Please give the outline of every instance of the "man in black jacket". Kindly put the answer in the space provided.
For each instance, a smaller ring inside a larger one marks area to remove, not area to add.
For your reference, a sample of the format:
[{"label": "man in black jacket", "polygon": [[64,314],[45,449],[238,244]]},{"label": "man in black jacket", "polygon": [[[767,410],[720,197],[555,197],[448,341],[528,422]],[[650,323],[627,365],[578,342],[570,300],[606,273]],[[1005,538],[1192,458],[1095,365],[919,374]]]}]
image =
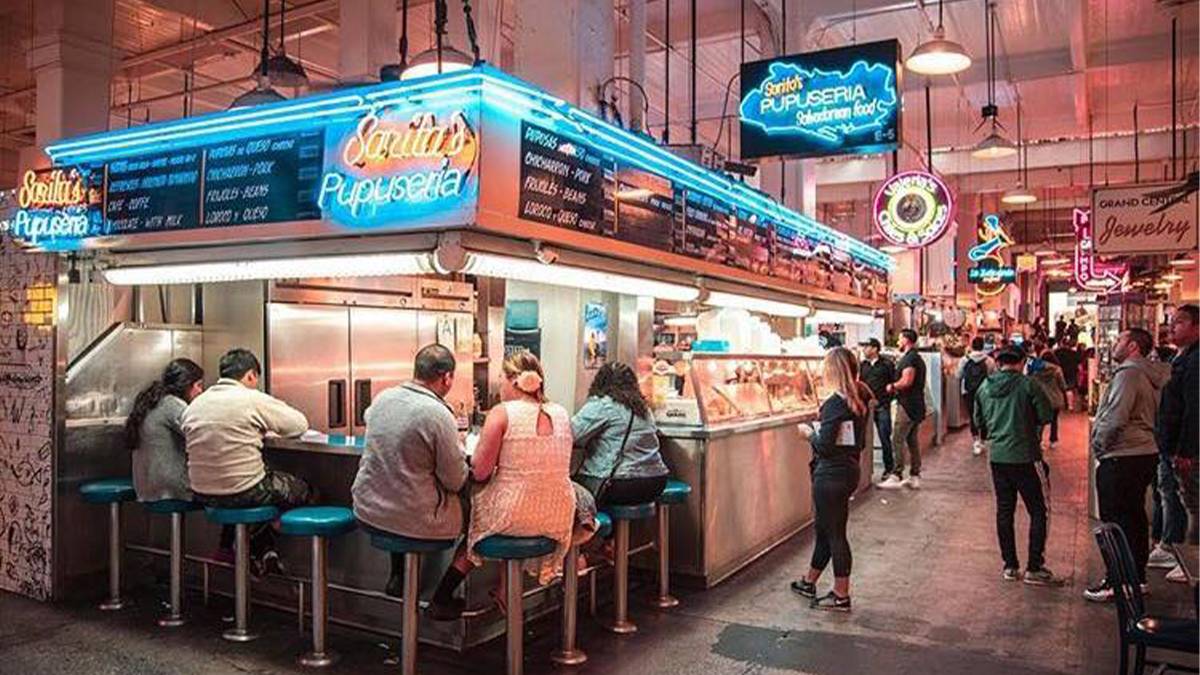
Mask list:
[{"label": "man in black jacket", "polygon": [[881,345],[878,339],[872,338],[860,343],[863,353],[863,359],[860,369],[860,380],[868,386],[876,400],[876,406],[873,413],[874,423],[881,447],[884,467],[883,478],[892,475],[895,469],[894,453],[892,439],[891,395],[887,391],[887,386],[896,380],[895,364],[881,353]]},{"label": "man in black jacket", "polygon": [[1200,309],[1195,305],[1183,305],[1176,310],[1171,321],[1172,341],[1180,351],[1172,363],[1171,377],[1164,389],[1156,421],[1156,436],[1160,452],[1173,460],[1181,498],[1188,512],[1189,521],[1187,537],[1189,543],[1197,544],[1197,507],[1199,486],[1197,456],[1200,449]]}]

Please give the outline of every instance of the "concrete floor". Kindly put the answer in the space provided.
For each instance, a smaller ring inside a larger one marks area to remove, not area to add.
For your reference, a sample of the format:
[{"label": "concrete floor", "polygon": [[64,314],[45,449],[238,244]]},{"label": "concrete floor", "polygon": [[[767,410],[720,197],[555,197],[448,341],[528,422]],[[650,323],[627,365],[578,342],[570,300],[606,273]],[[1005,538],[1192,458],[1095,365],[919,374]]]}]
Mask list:
[{"label": "concrete floor", "polygon": [[[1051,452],[1053,492],[1048,566],[1069,579],[1063,588],[1036,588],[1000,581],[1001,564],[994,538],[994,507],[986,459],[971,457],[969,436],[961,431],[928,455],[922,491],[871,491],[858,499],[850,524],[855,560],[853,614],[835,615],[813,612],[787,586],[806,566],[812,543],[811,532],[800,535],[715,589],[701,593],[680,592],[681,607],[660,613],[634,601],[632,613],[640,632],[623,638],[607,633],[587,617],[582,620],[580,642],[591,658],[579,673],[690,673],[694,675],[792,673],[968,673],[975,675],[1022,673],[1110,673],[1116,670],[1116,608],[1085,603],[1079,593],[1101,568],[1086,519],[1085,418],[1077,415],[1063,419],[1063,444]],[[190,627],[168,632],[154,627],[155,593],[146,588],[134,610],[108,616],[81,604],[44,605],[0,592],[0,672],[28,675],[59,673],[301,673],[292,660],[304,644],[291,617],[257,609],[254,622],[264,638],[245,646],[221,641],[222,602],[205,609],[192,601]],[[335,628],[330,639],[344,659],[328,673],[395,673],[393,641]],[[431,648],[421,650],[422,673],[502,673],[505,665],[502,638],[462,655]],[[526,641],[527,673],[558,672],[546,656],[556,643],[556,623],[548,620],[532,625]],[[1185,615],[1193,609],[1184,587],[1163,582],[1160,573],[1152,573],[1151,613]],[[1018,519],[1018,541],[1023,552],[1026,526],[1023,516]]]}]

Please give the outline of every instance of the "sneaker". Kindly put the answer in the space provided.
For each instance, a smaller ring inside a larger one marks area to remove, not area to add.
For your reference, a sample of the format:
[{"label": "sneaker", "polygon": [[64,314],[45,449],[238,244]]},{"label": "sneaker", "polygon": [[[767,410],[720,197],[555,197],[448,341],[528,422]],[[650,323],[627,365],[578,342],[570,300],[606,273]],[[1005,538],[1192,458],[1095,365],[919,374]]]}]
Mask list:
[{"label": "sneaker", "polygon": [[816,589],[815,584],[803,579],[801,579],[791,583],[791,590],[800,596],[811,599],[815,599],[816,595]]},{"label": "sneaker", "polygon": [[426,615],[433,620],[438,621],[451,621],[459,619],[465,610],[465,600],[461,598],[453,598],[447,602],[439,602],[435,600],[431,600],[426,610]]},{"label": "sneaker", "polygon": [[920,476],[912,475],[904,482],[904,486],[914,490],[920,490]]},{"label": "sneaker", "polygon": [[261,563],[265,574],[282,576],[286,576],[288,572],[277,551],[269,550],[262,556]]},{"label": "sneaker", "polygon": [[1111,602],[1114,597],[1114,591],[1106,581],[1103,581],[1098,584],[1087,588],[1083,593],[1083,597],[1087,600],[1092,602],[1103,603]]},{"label": "sneaker", "polygon": [[973,444],[972,452],[973,456],[978,456],[982,455],[983,451],[983,446],[982,441],[976,440]]},{"label": "sneaker", "polygon": [[1055,586],[1062,585],[1063,580],[1055,576],[1048,568],[1043,567],[1036,570],[1027,570],[1023,576],[1023,582],[1030,585],[1039,586]]},{"label": "sneaker", "polygon": [[1187,576],[1182,567],[1178,564],[1164,576],[1166,581],[1174,583],[1187,583],[1188,581]]},{"label": "sneaker", "polygon": [[1147,567],[1167,569],[1171,569],[1177,566],[1174,555],[1167,549],[1160,544],[1151,551],[1148,558]]},{"label": "sneaker", "polygon": [[897,489],[903,486],[904,481],[898,474],[889,474],[876,486],[885,489]]},{"label": "sneaker", "polygon": [[851,601],[850,597],[838,597],[835,592],[831,591],[825,595],[818,598],[814,598],[810,603],[810,608],[828,611],[847,612],[851,611]]},{"label": "sneaker", "polygon": [[1012,567],[1007,567],[1003,569],[1002,577],[1004,581],[1018,581],[1020,578],[1020,572],[1018,568]]}]

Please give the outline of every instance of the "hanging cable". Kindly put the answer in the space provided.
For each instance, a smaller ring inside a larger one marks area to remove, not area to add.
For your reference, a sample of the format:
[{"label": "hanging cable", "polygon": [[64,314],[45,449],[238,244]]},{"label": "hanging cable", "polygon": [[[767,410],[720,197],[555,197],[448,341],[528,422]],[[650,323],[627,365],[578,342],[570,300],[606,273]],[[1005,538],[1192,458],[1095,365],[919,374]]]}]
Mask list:
[{"label": "hanging cable", "polygon": [[437,74],[443,73],[443,63],[444,37],[446,33],[446,27],[448,20],[448,9],[446,0],[435,0],[435,33],[437,64]]},{"label": "hanging cable", "polygon": [[690,103],[690,143],[695,145],[698,141],[697,96],[697,52],[698,46],[697,23],[697,0],[691,0],[690,7],[690,71],[689,75]]},{"label": "hanging cable", "polygon": [[481,55],[477,32],[471,9],[469,0],[463,0],[463,4],[464,16],[469,40],[474,60],[474,65],[478,66],[481,62]]},{"label": "hanging cable", "polygon": [[671,0],[666,0],[665,9],[665,18],[664,35],[665,39],[664,54],[664,126],[662,136],[662,144],[670,144],[670,112],[671,90],[671,80],[670,57],[672,48],[671,35]]},{"label": "hanging cable", "polygon": [[402,0],[401,7],[401,16],[402,20],[401,33],[399,44],[400,65],[399,72],[403,72],[407,67],[407,61],[409,48],[408,31],[409,0]]}]

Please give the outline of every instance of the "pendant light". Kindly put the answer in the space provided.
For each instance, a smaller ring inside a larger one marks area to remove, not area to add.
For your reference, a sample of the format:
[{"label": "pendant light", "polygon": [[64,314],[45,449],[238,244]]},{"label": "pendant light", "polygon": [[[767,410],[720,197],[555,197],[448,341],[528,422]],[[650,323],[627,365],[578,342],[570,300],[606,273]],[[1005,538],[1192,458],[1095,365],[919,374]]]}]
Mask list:
[{"label": "pendant light", "polygon": [[949,75],[961,72],[970,67],[972,60],[965,50],[959,43],[946,39],[943,18],[943,0],[938,1],[938,24],[931,39],[918,46],[905,62],[905,68],[915,73],[926,75]]},{"label": "pendant light", "polygon": [[399,75],[399,79],[404,80],[471,69],[480,61],[477,36],[471,12],[469,1],[464,0],[464,11],[467,30],[474,57],[443,43],[448,19],[447,0],[435,0],[435,46],[416,55]]},{"label": "pendant light", "polygon": [[[280,33],[278,50],[276,54],[268,58],[265,49],[262,57],[266,60],[265,69],[260,65],[260,71],[265,73],[272,84],[276,86],[289,87],[309,86],[307,73],[301,64],[287,56],[285,48],[286,26],[285,22],[286,2],[281,2],[279,19]],[[268,13],[269,0],[264,0],[264,13]],[[264,29],[268,22],[264,21]]]},{"label": "pendant light", "polygon": [[995,15],[994,4],[989,0],[985,0],[985,29],[987,60],[988,103],[981,110],[982,120],[976,131],[990,122],[990,132],[975,147],[971,154],[978,159],[997,159],[1013,156],[1017,151],[1016,146],[1000,132],[1003,128],[998,119],[998,108],[995,103],[995,81],[996,77],[995,50]]},{"label": "pendant light", "polygon": [[271,81],[270,74],[269,33],[269,0],[264,0],[262,45],[260,57],[260,61],[255,70],[256,83],[254,88],[238,96],[231,102],[229,109],[233,109],[266,104],[286,100],[284,96],[270,86]]},{"label": "pendant light", "polygon": [[[1016,188],[1005,191],[1001,197],[1001,202],[1010,205],[1027,205],[1037,201],[1037,197],[1028,187],[1028,174],[1027,145],[1024,139],[1022,129],[1022,103],[1019,90],[1017,90],[1017,129],[1019,148],[1017,172],[1018,178]],[[1022,155],[1024,159],[1024,172],[1022,172]]]}]

